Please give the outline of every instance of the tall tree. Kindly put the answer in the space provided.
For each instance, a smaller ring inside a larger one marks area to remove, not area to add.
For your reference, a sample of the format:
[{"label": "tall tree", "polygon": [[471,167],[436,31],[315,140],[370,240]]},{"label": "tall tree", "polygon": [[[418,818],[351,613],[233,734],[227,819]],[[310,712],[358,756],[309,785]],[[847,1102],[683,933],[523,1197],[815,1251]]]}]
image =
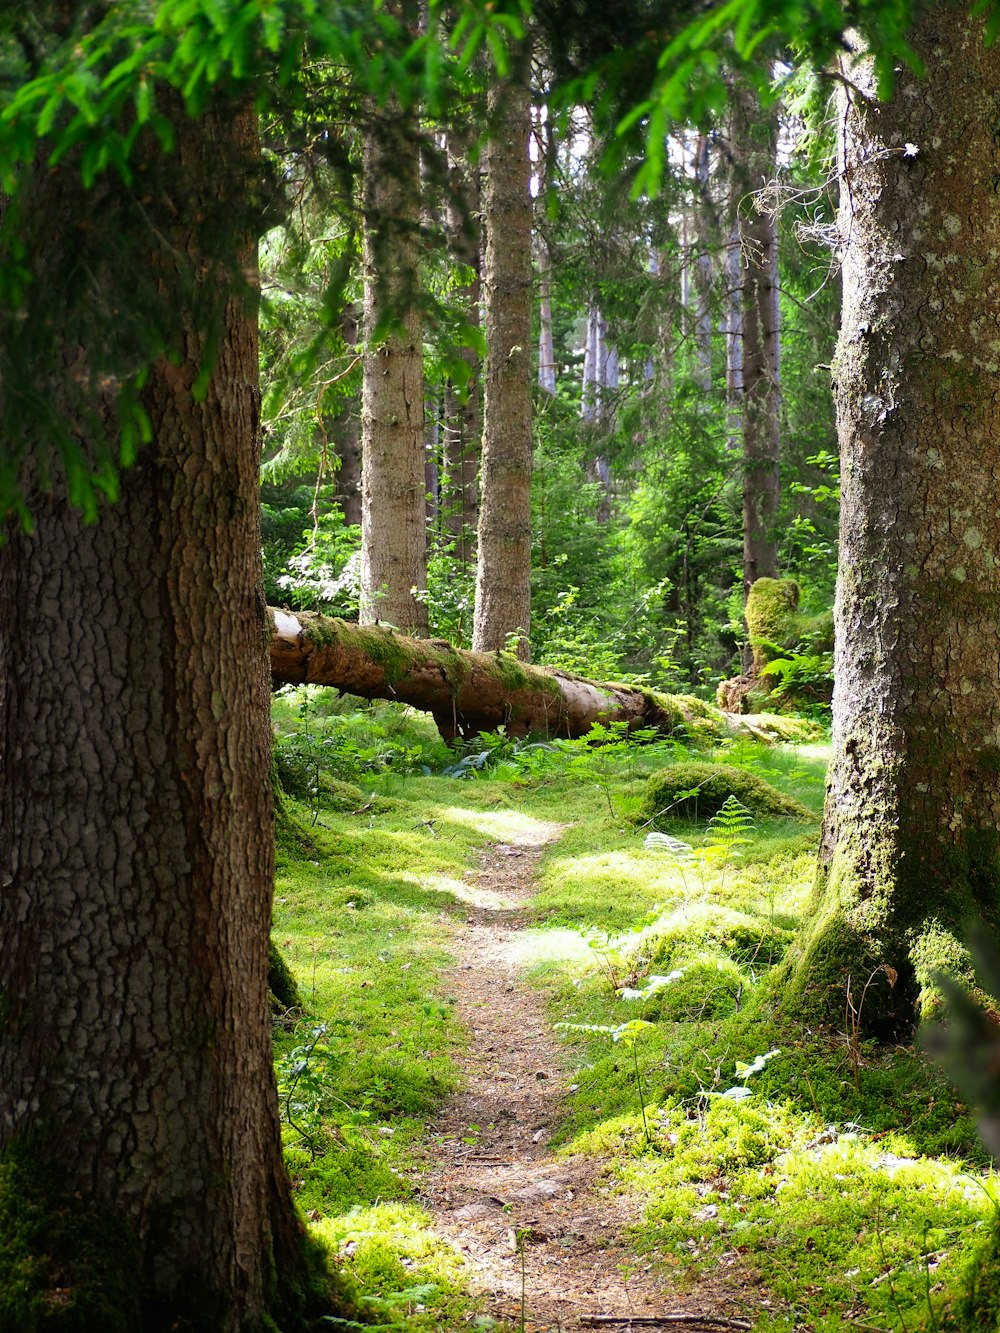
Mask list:
[{"label": "tall tree", "polygon": [[378,115],[374,106],[364,134],[363,191],[364,336],[365,352],[362,409],[362,542],[360,622],[386,621],[405,631],[427,634],[427,601],[416,594],[426,586],[426,500],[422,319],[419,292],[420,256],[420,155],[414,117],[403,113],[397,103]]},{"label": "tall tree", "polygon": [[[450,381],[446,384],[442,438],[443,485],[442,500],[446,528],[454,543],[455,557],[464,565],[470,564],[474,555],[478,510],[478,467],[481,449],[481,420],[480,357],[475,348],[466,344],[460,351],[468,373],[467,383],[461,387]],[[480,194],[479,164],[470,159],[469,134],[452,127],[447,136],[450,188],[446,208],[446,226],[449,254],[468,269],[469,281],[460,294],[464,317],[474,326],[479,326],[481,297]]]},{"label": "tall tree", "polygon": [[483,212],[485,235],[484,289],[487,353],[484,376],[482,479],[473,648],[482,652],[501,648],[514,636],[519,657],[529,656],[531,544],[532,383],[531,324],[532,294],[530,160],[531,107],[528,46],[525,42],[511,44],[510,67],[505,75],[492,77],[488,95],[488,141],[486,149]]},{"label": "tall tree", "polygon": [[994,204],[998,155],[995,109],[1000,93],[1000,60],[983,42],[983,27],[941,3],[922,14],[910,40],[926,71],[922,79],[904,65],[891,101],[880,103],[871,61],[845,63],[840,166],[844,301],[842,332],[834,369],[843,465],[840,574],[838,583],[834,750],[823,844],[823,871],[811,934],[796,969],[794,990],[834,987],[842,1010],[845,972],[859,984],[884,964],[866,999],[861,1021],[887,1036],[910,1032],[932,967],[955,965],[963,923],[974,913],[1000,922],[1000,694],[997,683],[996,551],[1000,543],[1000,479],[992,448],[998,432],[997,352],[991,338],[1000,317],[1000,288],[990,258],[1000,250],[1000,217]]},{"label": "tall tree", "polygon": [[729,113],[729,144],[732,202],[739,257],[738,278],[739,300],[730,307],[730,321],[738,309],[739,336],[729,338],[734,345],[727,359],[727,386],[742,408],[743,480],[743,569],[744,599],[755,579],[778,575],[779,433],[779,349],[780,327],[777,224],[775,214],[762,206],[758,192],[776,175],[777,117],[774,107],[764,109],[748,84],[740,81],[731,90]]},{"label": "tall tree", "polygon": [[[196,121],[186,119],[177,96],[163,96],[177,150],[166,155],[147,131],[135,169],[142,195],[110,180],[88,195],[73,157],[58,171],[37,164],[8,221],[30,283],[3,320],[30,341],[59,308],[55,364],[37,366],[56,405],[73,415],[82,459],[95,456],[87,431],[114,421],[113,382],[90,335],[94,310],[149,321],[166,306],[169,336],[142,392],[153,441],[123,478],[117,502],[89,524],[47,470],[29,460],[20,478],[35,530],[9,523],[0,550],[0,988],[0,1133],[10,1190],[26,1188],[53,1167],[59,1180],[36,1229],[4,1250],[4,1262],[24,1262],[23,1243],[42,1278],[85,1312],[91,1237],[107,1237],[103,1262],[119,1273],[119,1308],[93,1307],[93,1327],[251,1329],[276,1316],[284,1330],[305,1326],[293,1295],[303,1276],[299,1234],[282,1160],[267,1011],[267,966],[274,855],[259,522],[259,396],[253,292],[233,295],[241,270],[252,281],[261,195],[253,105],[213,103]],[[114,224],[114,251],[96,221]],[[37,1327],[25,1309],[20,1327]]]}]

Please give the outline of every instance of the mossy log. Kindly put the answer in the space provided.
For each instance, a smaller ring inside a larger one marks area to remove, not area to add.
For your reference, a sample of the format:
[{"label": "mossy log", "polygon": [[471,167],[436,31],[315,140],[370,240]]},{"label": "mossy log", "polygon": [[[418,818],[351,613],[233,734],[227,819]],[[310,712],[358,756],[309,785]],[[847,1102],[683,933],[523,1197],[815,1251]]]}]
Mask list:
[{"label": "mossy log", "polygon": [[446,641],[414,639],[380,626],[362,626],[315,614],[272,610],[271,669],[274,683],[308,683],[329,686],[363,698],[396,700],[432,714],[444,738],[468,737],[503,725],[512,736],[581,737],[597,722],[626,722],[631,730],[651,727],[667,733],[683,730],[693,734],[724,735],[729,728],[722,712],[694,697],[666,695],[640,687],[590,681],[567,672],[533,667],[504,652],[482,653],[458,650]]}]

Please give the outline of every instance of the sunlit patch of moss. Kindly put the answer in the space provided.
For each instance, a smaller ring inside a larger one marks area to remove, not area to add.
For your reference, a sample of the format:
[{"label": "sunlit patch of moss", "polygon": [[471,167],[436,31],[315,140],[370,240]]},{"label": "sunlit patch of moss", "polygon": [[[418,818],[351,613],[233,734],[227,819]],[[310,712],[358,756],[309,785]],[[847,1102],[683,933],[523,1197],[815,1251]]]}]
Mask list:
[{"label": "sunlit patch of moss", "polygon": [[365,1208],[356,1208],[342,1216],[324,1218],[314,1223],[311,1231],[327,1248],[333,1263],[364,1292],[377,1322],[417,1330],[461,1327],[477,1308],[468,1291],[469,1280],[465,1264],[456,1250],[436,1235],[425,1212],[413,1204],[387,1203]]}]

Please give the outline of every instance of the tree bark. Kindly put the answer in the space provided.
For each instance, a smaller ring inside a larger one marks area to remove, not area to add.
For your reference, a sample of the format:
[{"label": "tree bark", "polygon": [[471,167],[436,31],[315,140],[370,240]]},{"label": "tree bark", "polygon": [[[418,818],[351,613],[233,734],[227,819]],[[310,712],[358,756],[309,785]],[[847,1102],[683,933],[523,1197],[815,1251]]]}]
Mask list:
[{"label": "tree bark", "polygon": [[[451,381],[446,386],[442,444],[443,482],[441,501],[446,529],[453,541],[455,557],[467,567],[475,556],[475,541],[478,518],[478,471],[481,448],[480,359],[474,348],[466,347],[460,353],[468,369],[468,383],[461,392]],[[479,222],[480,192],[478,167],[468,162],[469,146],[464,137],[452,131],[448,141],[449,163],[452,184],[447,207],[446,225],[450,255],[471,269],[471,279],[461,295],[464,317],[477,328],[480,321],[480,231]]]},{"label": "tree bark", "polygon": [[852,87],[841,109],[841,233],[843,246],[844,316],[834,371],[843,462],[840,574],[837,593],[834,747],[814,926],[792,976],[792,995],[812,992],[843,1016],[845,975],[859,994],[869,974],[884,963],[897,974],[894,988],[883,972],[866,997],[862,1023],[888,1038],[907,1034],[921,1013],[931,968],[953,966],[963,953],[955,940],[972,914],[1000,921],[1000,693],[998,689],[1000,478],[994,443],[1000,434],[999,345],[1000,283],[993,256],[1000,252],[1000,216],[995,205],[999,157],[994,110],[1000,94],[1000,62],[983,46],[983,26],[941,4],[923,16],[909,40],[927,68],[923,79],[903,67],[891,102],[877,102],[873,71],[863,62],[846,69]]},{"label": "tree bark", "polygon": [[530,167],[529,150],[531,118],[527,51],[523,45],[512,49],[509,76],[493,76],[488,95],[489,140],[487,145],[484,200],[485,252],[484,277],[487,354],[484,379],[484,418],[479,545],[473,647],[482,652],[500,649],[514,639],[519,657],[529,657],[531,548],[532,382],[531,302],[532,298]]},{"label": "tree bark", "polygon": [[742,422],[744,471],[743,494],[743,576],[745,601],[756,579],[778,577],[779,431],[779,341],[778,258],[776,218],[761,208],[755,195],[776,173],[777,125],[774,109],[764,110],[750,88],[740,82],[732,89],[730,117],[730,145],[735,217],[739,241],[739,285],[741,289],[741,355],[727,357],[727,378],[736,396],[737,363]]},{"label": "tree bark", "polygon": [[427,634],[427,603],[414,594],[426,586],[426,512],[422,322],[419,300],[420,155],[413,118],[390,106],[379,116],[372,108],[372,120],[364,133],[363,194],[364,329],[365,351],[362,402],[362,546],[360,619],[368,624],[381,619],[405,631]]},{"label": "tree bark", "polygon": [[[141,208],[121,186],[115,240],[144,243],[164,300],[185,328],[184,342],[155,364],[143,395],[155,440],[121,478],[120,498],[89,525],[48,477],[24,478],[37,528],[30,534],[11,524],[0,548],[0,988],[0,1141],[6,1155],[23,1153],[59,1171],[69,1208],[124,1229],[137,1257],[122,1328],[210,1327],[225,1331],[258,1329],[301,1278],[300,1235],[283,1166],[267,1013],[268,940],[274,870],[259,510],[259,396],[255,310],[249,299],[225,295],[240,275],[255,270],[256,126],[252,108],[228,105],[190,122],[175,104],[176,151],[167,158],[148,142],[136,172],[144,190]],[[69,162],[57,172],[38,167],[28,253],[39,266],[87,243],[85,194]],[[108,271],[87,269],[88,286],[68,298],[109,310],[124,298]],[[64,344],[63,372],[85,383],[89,349]],[[80,1252],[52,1258],[71,1301]],[[203,394],[192,393],[202,359],[214,344],[214,367]],[[286,1307],[282,1329],[305,1327]]]},{"label": "tree bark", "polygon": [[503,725],[512,736],[577,738],[586,734],[595,723],[625,722],[630,730],[651,727],[668,734],[678,730],[718,737],[743,728],[769,740],[767,721],[750,717],[731,718],[695,697],[665,695],[648,689],[591,681],[566,672],[530,666],[507,652],[478,653],[458,650],[446,641],[409,638],[379,626],[361,626],[313,613],[293,613],[271,608],[271,677],[275,684],[312,684],[330,687],[364,698],[391,699],[431,713],[446,740],[470,736]]},{"label": "tree bark", "polygon": [[[335,475],[336,498],[342,509],[345,523],[352,526],[360,526],[362,521],[362,449],[360,427],[359,404],[353,395],[331,423],[330,429],[334,446],[340,465]],[[345,311],[343,322],[345,343],[349,352],[358,342],[359,331],[356,305],[351,304]]]}]

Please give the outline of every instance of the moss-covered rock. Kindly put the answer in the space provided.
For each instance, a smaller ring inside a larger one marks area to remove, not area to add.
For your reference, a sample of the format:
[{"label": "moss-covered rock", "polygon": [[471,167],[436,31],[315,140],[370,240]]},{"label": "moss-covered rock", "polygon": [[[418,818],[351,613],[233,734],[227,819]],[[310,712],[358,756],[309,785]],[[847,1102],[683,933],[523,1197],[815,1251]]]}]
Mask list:
[{"label": "moss-covered rock", "polygon": [[674,821],[706,821],[718,813],[729,796],[733,796],[757,817],[813,819],[813,815],[803,806],[748,770],[736,766],[697,761],[685,761],[655,773],[648,780],[641,811],[641,821],[657,828],[667,827]]},{"label": "moss-covered rock", "polygon": [[634,949],[634,964],[644,973],[662,973],[677,968],[706,949],[717,951],[741,965],[761,968],[781,960],[793,936],[793,932],[779,928],[767,920],[716,904],[704,903],[682,906],[659,918],[642,933]]},{"label": "moss-covered rock", "polygon": [[696,954],[686,957],[682,964],[674,968],[665,976],[648,978],[647,995],[626,1000],[630,1007],[629,1012],[648,1021],[699,1022],[727,1017],[738,1009],[748,979],[732,959],[709,950],[702,950]]}]

